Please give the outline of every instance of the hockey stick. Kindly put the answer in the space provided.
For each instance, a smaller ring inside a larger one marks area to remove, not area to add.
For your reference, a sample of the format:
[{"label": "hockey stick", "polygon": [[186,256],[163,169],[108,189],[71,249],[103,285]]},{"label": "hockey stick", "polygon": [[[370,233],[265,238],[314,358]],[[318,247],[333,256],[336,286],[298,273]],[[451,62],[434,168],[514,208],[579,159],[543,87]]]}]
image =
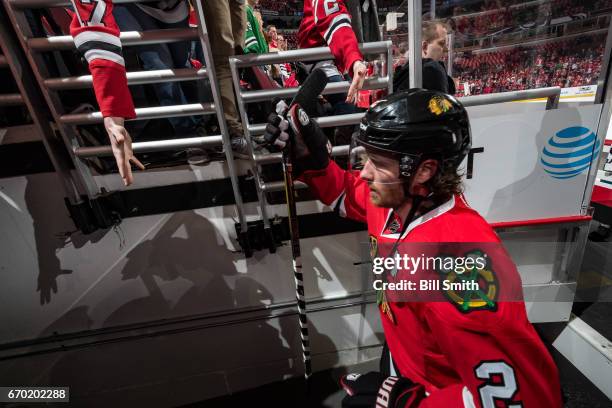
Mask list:
[{"label": "hockey stick", "polygon": [[[307,382],[312,373],[309,336],[302,268],[298,223],[296,208],[294,182],[292,173],[293,169],[292,156],[288,149],[283,150],[283,163],[284,179],[292,254],[293,268],[295,280],[299,320],[301,335],[302,351],[303,349],[304,374]],[[315,116],[318,95],[322,92],[327,83],[327,76],[323,70],[319,69],[315,69],[306,79],[290,105],[298,104],[309,115]]]}]

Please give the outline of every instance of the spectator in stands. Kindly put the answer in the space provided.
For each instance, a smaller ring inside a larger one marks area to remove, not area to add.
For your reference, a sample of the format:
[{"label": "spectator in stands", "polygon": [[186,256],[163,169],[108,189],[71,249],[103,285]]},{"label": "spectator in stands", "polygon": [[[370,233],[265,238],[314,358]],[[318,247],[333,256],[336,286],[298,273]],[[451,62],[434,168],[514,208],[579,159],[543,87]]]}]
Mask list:
[{"label": "spectator in stands", "polygon": [[[290,77],[292,73],[292,68],[290,63],[279,63],[280,72],[282,80],[282,85],[285,86]],[[279,48],[279,51],[287,51],[287,43],[282,35],[279,34],[277,40]]]},{"label": "spectator in stands", "polygon": [[[157,29],[187,28],[189,9],[186,2],[179,1],[175,6],[173,13],[163,13],[144,4],[133,3],[116,5],[113,11],[113,15],[121,31],[141,31]],[[144,70],[157,70],[189,67],[189,42],[173,42],[166,44],[153,44],[136,47],[137,54]],[[178,82],[161,82],[152,85],[160,106],[184,105],[188,103],[182,86],[189,86]],[[193,116],[168,117],[176,137],[205,137],[206,132],[202,123],[202,118]],[[211,160],[202,148],[191,148],[186,150],[188,161],[192,164],[202,164]]]},{"label": "spectator in stands", "polygon": [[268,52],[268,45],[266,41],[259,21],[254,12],[255,7],[259,4],[259,0],[248,0],[246,9],[247,15],[247,24],[244,53],[251,53],[262,54]]},{"label": "spectator in stands", "polygon": [[454,65],[460,81],[463,95],[518,90],[551,86],[573,87],[594,84],[599,76],[603,52],[604,34],[596,36],[586,36],[571,40],[553,41],[528,49],[517,47],[507,51],[490,52],[473,55],[465,53],[456,56]]},{"label": "spectator in stands", "polygon": [[[447,29],[444,23],[438,22],[424,21],[422,28],[422,72],[423,88],[432,90],[436,90],[453,95],[456,91],[454,81],[447,75],[445,66],[443,60],[448,51],[447,46]],[[393,81],[395,90],[405,90],[410,88],[408,62],[395,72]]]},{"label": "spectator in stands", "polygon": [[243,129],[236,106],[233,86],[229,62],[229,58],[237,52],[242,53],[244,48],[246,25],[246,8],[244,0],[205,0],[201,2],[210,39],[212,56],[220,90],[225,119],[228,127],[232,150],[239,155],[248,155],[249,149],[246,141],[243,136]]},{"label": "spectator in stands", "polygon": [[270,52],[274,52],[278,51],[279,48],[278,43],[278,37],[277,28],[273,25],[269,25],[266,30],[267,36]]}]

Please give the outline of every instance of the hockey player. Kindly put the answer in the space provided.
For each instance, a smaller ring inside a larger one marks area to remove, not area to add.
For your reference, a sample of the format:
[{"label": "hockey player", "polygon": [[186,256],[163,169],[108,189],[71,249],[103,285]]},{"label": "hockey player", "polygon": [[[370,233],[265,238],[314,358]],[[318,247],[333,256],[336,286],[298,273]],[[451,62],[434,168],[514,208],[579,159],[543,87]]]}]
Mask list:
[{"label": "hockey player", "polygon": [[343,407],[423,407],[533,408],[562,406],[557,367],[528,319],[522,297],[512,298],[514,292],[521,291],[520,276],[495,232],[481,216],[467,205],[461,193],[461,177],[457,169],[471,148],[470,126],[466,110],[453,96],[434,91],[412,89],[389,97],[370,108],[361,125],[350,155],[365,160],[361,171],[344,170],[330,160],[325,135],[299,106],[293,105],[287,112],[288,127],[283,116],[271,115],[265,137],[267,143],[284,148],[292,132],[292,152],[309,151],[309,156],[295,159],[302,179],[322,202],[335,208],[341,215],[367,223],[373,257],[380,254],[380,249],[386,246],[389,258],[407,246],[433,243],[458,248],[475,242],[493,249],[488,253],[487,270],[482,275],[497,285],[489,298],[447,296],[449,292],[434,301],[412,301],[385,290],[379,291],[379,309],[390,356],[384,353],[380,372],[347,375],[340,381],[348,394],[343,401]]},{"label": "hockey player", "polygon": [[346,103],[356,103],[359,91],[363,86],[366,75],[367,67],[363,60],[363,56],[359,50],[357,39],[351,25],[351,17],[347,10],[344,0],[305,0],[303,16],[297,35],[299,48],[309,48],[329,46],[335,59],[335,67],[329,63],[325,67],[331,82],[343,81],[342,74],[348,71],[353,78],[346,98]]}]

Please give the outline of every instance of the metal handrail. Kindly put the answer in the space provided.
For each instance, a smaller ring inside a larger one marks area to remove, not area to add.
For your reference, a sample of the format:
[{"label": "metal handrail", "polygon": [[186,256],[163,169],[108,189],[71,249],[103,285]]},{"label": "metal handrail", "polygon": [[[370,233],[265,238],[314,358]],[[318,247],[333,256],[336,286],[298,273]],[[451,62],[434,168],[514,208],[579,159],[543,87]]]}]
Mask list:
[{"label": "metal handrail", "polygon": [[[530,90],[514,91],[492,94],[480,95],[458,98],[465,107],[502,103],[529,99],[542,98],[546,97],[550,99],[554,99],[560,95],[561,87],[549,87]],[[323,117],[314,119],[321,127],[346,126],[344,125],[358,124],[365,113],[357,113],[353,114],[332,116]],[[249,125],[249,130],[252,135],[260,135],[264,133],[266,124],[259,124]]]},{"label": "metal handrail", "polygon": [[[548,88],[543,88],[504,92],[500,93],[469,96],[458,98],[462,103],[466,107],[492,104],[540,98],[548,98],[550,100],[560,96],[561,91],[561,87],[546,87]],[[556,108],[556,106],[551,106],[551,108]]]},{"label": "metal handrail", "polygon": [[[302,61],[325,60],[334,58],[329,47],[316,47],[318,48],[301,49],[284,51],[280,51],[275,53],[259,54],[248,54],[231,58],[235,61],[236,67],[241,68],[250,66],[254,66],[292,62]],[[380,42],[364,43],[359,45],[360,50],[364,55],[380,53],[387,53],[388,47],[392,44],[391,41],[378,41]]]},{"label": "metal handrail", "polygon": [[[263,154],[255,154],[255,161],[259,164],[267,164],[276,163],[282,161],[282,153],[278,152],[277,153]],[[348,155],[349,151],[349,145],[342,145],[338,146],[334,146],[332,149],[331,156],[335,157],[338,156],[344,156]]]},{"label": "metal handrail", "polygon": [[[356,113],[354,114],[350,114],[331,116],[316,118],[313,119],[323,128],[337,126],[343,126],[357,124],[361,121],[365,113]],[[248,129],[251,135],[251,136],[255,136],[264,134],[266,126],[266,124],[256,124],[254,125],[249,125]]]},{"label": "metal handrail", "polygon": [[[561,87],[549,87],[529,90],[514,91],[492,94],[480,95],[458,98],[464,106],[469,107],[531,99],[549,97],[547,108],[550,104],[551,98],[557,102],[561,91]],[[341,126],[349,124],[358,124],[364,113],[358,114],[342,115],[318,118],[314,118],[321,128],[336,126]],[[270,154],[259,154],[254,157],[258,164],[264,164],[277,163],[281,161],[282,157],[280,153],[274,153]],[[332,156],[339,156],[348,155],[349,145],[335,146],[332,150]],[[249,131],[254,135],[263,134],[266,125],[258,124],[249,127]],[[272,188],[268,183],[264,183],[261,188],[266,192],[283,190],[275,183]],[[278,187],[281,190],[273,190]]]},{"label": "metal handrail", "polygon": [[24,101],[22,95],[18,93],[14,94],[0,94],[0,106],[14,106],[23,105]]},{"label": "metal handrail", "polygon": [[[214,104],[210,103],[198,104],[176,105],[154,107],[140,108],[135,109],[136,117],[129,120],[141,120],[183,116],[200,115],[215,114],[216,113]],[[60,116],[60,120],[63,124],[70,125],[76,125],[95,124],[104,122],[102,113],[98,111],[89,113],[77,114],[68,114]]]},{"label": "metal handrail", "polygon": [[[127,72],[127,77],[128,85],[139,85],[163,82],[188,81],[201,79],[207,76],[207,70],[204,68],[199,69],[187,68],[182,69],[172,69],[141,71]],[[55,91],[91,88],[93,84],[92,75],[83,75],[79,76],[60,78],[54,78],[43,80],[48,89]]]},{"label": "metal handrail", "polygon": [[[222,145],[222,135],[215,135],[211,136],[175,139],[144,142],[136,142],[132,144],[133,153],[144,153],[174,150],[180,150],[188,148],[197,147],[209,148]],[[75,155],[81,158],[112,156],[112,149],[110,145],[90,147],[78,147],[74,149]]]},{"label": "metal handrail", "polygon": [[[274,182],[270,182],[264,183],[261,187],[262,191],[265,193],[275,192],[280,191],[284,191],[285,185],[283,181],[276,181]],[[308,185],[300,181],[294,181],[294,188],[299,189],[307,189]]]},{"label": "metal handrail", "polygon": [[[198,38],[198,31],[194,28],[182,28],[180,29],[172,29],[152,30],[140,32],[138,31],[131,31],[121,32],[120,37],[122,46],[128,46],[158,44],[192,40]],[[27,44],[30,50],[39,52],[76,49],[73,38],[74,37],[68,36],[37,37],[28,39]]]},{"label": "metal handrail", "polygon": [[[245,103],[251,103],[265,101],[269,101],[275,98],[288,99],[294,97],[299,88],[295,87],[293,88],[285,88],[271,89],[252,91],[241,92],[241,95]],[[371,90],[384,88],[388,86],[389,77],[376,77],[374,78],[369,78],[364,81],[363,90]],[[348,91],[350,84],[348,81],[329,83],[321,94],[323,95],[340,93],[344,93]]]}]

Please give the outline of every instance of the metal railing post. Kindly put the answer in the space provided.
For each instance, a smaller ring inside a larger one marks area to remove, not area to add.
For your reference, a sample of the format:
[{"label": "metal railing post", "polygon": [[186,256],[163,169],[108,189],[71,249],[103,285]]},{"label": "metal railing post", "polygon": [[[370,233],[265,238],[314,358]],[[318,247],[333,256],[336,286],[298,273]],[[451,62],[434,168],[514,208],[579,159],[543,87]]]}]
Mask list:
[{"label": "metal railing post", "polygon": [[197,0],[193,4],[198,16],[199,25],[198,23],[199,36],[202,47],[212,92],[219,125],[229,172],[238,216],[240,225],[240,233],[239,242],[241,242],[245,251],[245,255],[250,256],[251,254],[248,246],[247,233],[248,226],[244,212],[244,207],[239,185],[229,133],[224,114],[224,109],[221,102],[221,94],[212,57],[210,40],[201,4]]},{"label": "metal railing post", "polygon": [[[230,68],[239,110],[245,139],[247,143],[250,157],[251,157],[251,167],[254,177],[259,204],[264,227],[264,232],[267,237],[271,238],[272,236],[270,221],[267,209],[267,203],[264,192],[263,192],[259,166],[256,162],[250,133],[248,117],[243,99],[243,95],[240,89],[240,82],[238,72],[236,56],[235,57],[230,58]],[[268,242],[270,251],[275,253],[274,240]]]},{"label": "metal railing post", "polygon": [[409,82],[410,88],[422,88],[422,81],[421,30],[421,23],[422,18],[421,13],[421,4],[422,0],[408,0],[408,35],[409,57]]}]

